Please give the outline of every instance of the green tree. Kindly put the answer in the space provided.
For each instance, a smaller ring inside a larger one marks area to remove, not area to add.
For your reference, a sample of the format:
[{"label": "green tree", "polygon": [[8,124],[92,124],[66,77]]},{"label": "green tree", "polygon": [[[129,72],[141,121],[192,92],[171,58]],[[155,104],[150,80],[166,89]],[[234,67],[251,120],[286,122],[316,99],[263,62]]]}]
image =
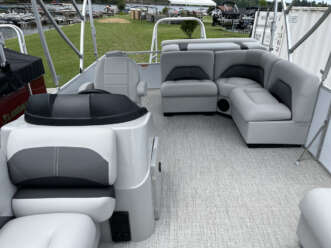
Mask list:
[{"label": "green tree", "polygon": [[192,35],[194,31],[198,25],[199,24],[195,21],[187,20],[189,21],[183,21],[180,26],[181,30],[187,35],[187,37],[191,39],[192,37]]},{"label": "green tree", "polygon": [[125,8],[126,7],[125,0],[117,0],[116,3],[117,7],[120,12],[122,12]]}]

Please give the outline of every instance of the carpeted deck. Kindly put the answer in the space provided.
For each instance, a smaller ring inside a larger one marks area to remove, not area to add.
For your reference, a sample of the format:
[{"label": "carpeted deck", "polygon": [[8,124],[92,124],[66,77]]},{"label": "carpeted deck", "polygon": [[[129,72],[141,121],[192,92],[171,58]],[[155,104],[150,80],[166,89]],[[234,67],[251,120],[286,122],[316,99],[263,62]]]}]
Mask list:
[{"label": "carpeted deck", "polygon": [[296,228],[299,216],[298,204],[307,191],[316,187],[331,187],[331,177],[320,165],[309,158],[298,166],[294,163],[302,150],[301,148],[261,148],[249,149],[244,143],[234,123],[230,118],[218,115],[211,116],[197,115],[191,115],[168,117],[163,117],[161,113],[161,101],[158,91],[151,91],[145,100],[149,110],[153,112],[155,123],[159,130],[161,156],[163,167],[163,197],[161,217],[157,223],[155,232],[148,240],[137,243],[103,244],[103,248],[113,247],[120,248],[124,247],[135,248],[172,248],[176,247],[199,248],[203,247],[224,248],[298,248],[299,244],[296,236]]}]

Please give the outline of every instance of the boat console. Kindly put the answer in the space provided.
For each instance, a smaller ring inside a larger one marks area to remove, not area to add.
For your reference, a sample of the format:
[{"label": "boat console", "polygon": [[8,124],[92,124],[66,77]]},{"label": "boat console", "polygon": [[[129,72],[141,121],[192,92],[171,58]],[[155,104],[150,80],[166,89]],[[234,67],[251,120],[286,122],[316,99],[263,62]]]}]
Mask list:
[{"label": "boat console", "polygon": [[[158,164],[158,140],[156,136],[151,115],[146,108],[139,106],[124,95],[112,94],[93,90],[76,95],[55,95],[44,94],[31,96],[27,105],[25,116],[3,127],[1,145],[3,153],[2,168],[7,163],[9,180],[1,181],[1,188],[8,189],[1,202],[12,203],[12,207],[6,206],[6,222],[9,221],[0,232],[0,247],[6,247],[26,228],[32,229],[19,240],[16,247],[23,247],[26,242],[32,247],[43,247],[40,242],[50,242],[52,247],[97,247],[100,240],[127,241],[140,241],[149,237],[154,231],[155,221],[159,216],[161,170]],[[57,230],[67,225],[74,230],[68,232]],[[54,230],[58,236],[46,235],[46,230]],[[82,245],[81,236],[90,240]],[[39,237],[37,230],[43,229]]]}]

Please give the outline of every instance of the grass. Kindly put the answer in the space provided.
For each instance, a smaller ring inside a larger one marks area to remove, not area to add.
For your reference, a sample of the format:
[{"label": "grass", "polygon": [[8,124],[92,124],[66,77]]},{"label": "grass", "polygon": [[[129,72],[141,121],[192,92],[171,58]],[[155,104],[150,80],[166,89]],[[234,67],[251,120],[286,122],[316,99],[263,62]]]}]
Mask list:
[{"label": "grass", "polygon": [[[137,21],[133,21],[129,24],[107,23],[99,23],[96,19],[95,23],[97,34],[97,40],[99,55],[100,56],[108,51],[113,50],[135,51],[142,50],[149,50],[151,45],[152,33],[154,24],[146,22]],[[79,62],[78,57],[59,36],[55,30],[50,30],[45,33],[48,44],[61,85],[62,85],[74,76],[79,73]],[[46,73],[45,78],[47,87],[54,87],[53,81],[44,56],[38,34],[33,34],[25,37],[29,54],[43,58]],[[171,39],[186,38],[185,34],[180,30],[179,25],[160,24],[159,29],[159,34],[158,39],[160,43],[163,40]],[[226,31],[220,27],[214,27],[207,21],[205,25],[208,38],[227,37],[244,37],[245,35]],[[86,28],[85,51],[85,68],[96,60],[93,54],[93,47],[89,25]],[[80,30],[80,24],[75,24],[62,27],[63,30],[77,48],[79,48]],[[6,47],[19,50],[16,38],[6,41]],[[134,59],[138,62],[148,62],[148,55],[137,55]],[[194,38],[198,38],[200,33],[200,28],[197,28],[194,33]],[[118,18],[130,18],[127,16],[115,16]]]}]

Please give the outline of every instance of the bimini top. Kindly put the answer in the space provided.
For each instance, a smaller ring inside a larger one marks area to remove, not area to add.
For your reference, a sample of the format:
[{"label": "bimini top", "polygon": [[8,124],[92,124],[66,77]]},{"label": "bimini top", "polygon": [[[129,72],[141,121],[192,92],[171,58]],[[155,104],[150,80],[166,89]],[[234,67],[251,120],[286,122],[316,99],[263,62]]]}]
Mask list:
[{"label": "bimini top", "polygon": [[75,95],[66,95],[46,94],[32,95],[29,99],[25,113],[25,120],[29,123],[39,125],[64,126],[104,125],[127,122],[138,118],[144,115],[148,112],[146,108],[140,107],[124,95],[104,93],[95,93]]},{"label": "bimini top", "polygon": [[216,6],[216,3],[214,1],[210,0],[168,0],[168,2],[172,5],[181,5],[198,6]]}]

